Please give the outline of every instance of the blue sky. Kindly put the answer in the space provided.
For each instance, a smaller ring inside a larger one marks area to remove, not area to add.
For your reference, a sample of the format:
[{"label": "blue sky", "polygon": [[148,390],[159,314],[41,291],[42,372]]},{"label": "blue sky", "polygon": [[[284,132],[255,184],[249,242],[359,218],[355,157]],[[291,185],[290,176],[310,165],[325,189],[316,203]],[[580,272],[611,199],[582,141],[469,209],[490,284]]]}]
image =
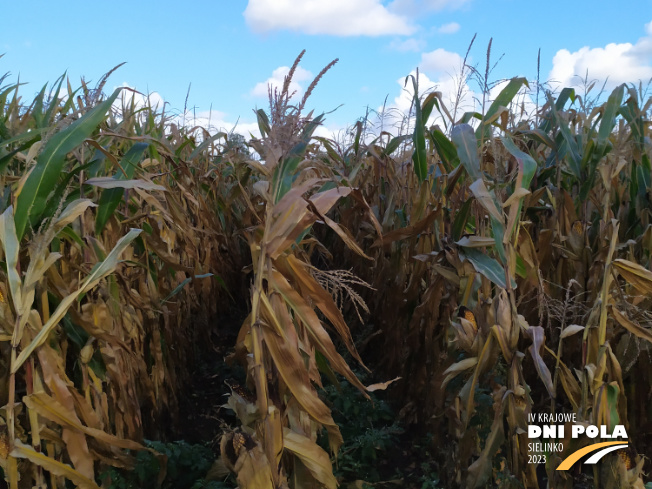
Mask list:
[{"label": "blue sky", "polygon": [[[333,0],[165,1],[61,2],[23,0],[3,5],[6,21],[0,34],[0,73],[11,72],[11,79],[30,83],[21,89],[26,99],[66,71],[74,87],[82,76],[94,84],[101,75],[120,62],[128,62],[109,78],[108,88],[126,84],[168,102],[170,109],[181,113],[189,86],[188,106],[205,119],[212,107],[211,122],[229,129],[238,118],[241,129],[253,128],[254,108],[266,107],[266,83],[281,78],[302,48],[307,50],[294,86],[301,93],[325,64],[338,57],[340,62],[322,79],[308,105],[321,113],[343,106],[327,117],[327,127],[333,130],[352,124],[369,108],[378,109],[387,99],[387,106],[408,110],[410,95],[402,92],[402,80],[419,65],[422,88],[434,87],[447,96],[457,90],[453,78],[474,34],[478,33],[470,59],[483,71],[487,44],[492,37],[494,61],[505,54],[490,77],[494,80],[520,75],[536,79],[537,50],[541,47],[541,79],[555,78],[558,86],[578,83],[573,75],[589,73],[589,78],[610,78],[610,84],[652,79],[652,0],[632,0],[620,7],[617,2],[587,1],[526,2],[513,0]],[[468,103],[480,90],[471,82],[465,87]]]}]

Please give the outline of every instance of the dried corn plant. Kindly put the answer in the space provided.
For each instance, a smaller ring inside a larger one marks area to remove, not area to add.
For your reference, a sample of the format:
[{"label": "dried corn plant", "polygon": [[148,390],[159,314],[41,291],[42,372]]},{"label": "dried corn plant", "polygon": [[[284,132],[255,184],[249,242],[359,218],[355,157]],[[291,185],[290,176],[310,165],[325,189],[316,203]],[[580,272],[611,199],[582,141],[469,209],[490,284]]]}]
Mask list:
[{"label": "dried corn plant", "polygon": [[[143,435],[162,433],[156,419],[175,415],[177,396],[189,371],[181,368],[195,349],[193,342],[207,333],[195,327],[200,303],[215,305],[220,285],[210,278],[232,266],[220,256],[227,241],[218,210],[230,196],[225,185],[214,191],[215,181],[224,181],[210,164],[222,150],[212,137],[198,144],[193,134],[181,130],[167,137],[170,121],[150,107],[130,107],[116,113],[117,92],[103,99],[100,95],[105,77],[95,90],[83,84],[80,95],[69,87],[62,99],[63,77],[47,97],[45,86],[30,107],[22,106],[16,85],[2,88],[1,180],[3,185],[1,238],[5,271],[1,274],[3,375],[1,382],[3,435],[0,461],[10,487],[60,487],[63,477],[80,487],[97,487],[98,469],[103,466],[131,467],[136,459],[124,449],[139,450]],[[190,170],[190,161],[202,159],[203,171]],[[216,310],[204,308],[205,319]]]},{"label": "dried corn plant", "polygon": [[[527,86],[525,79],[512,79],[482,114],[464,114],[461,123],[476,117],[481,121],[475,128],[459,123],[447,134],[427,122],[434,108],[447,113],[434,94],[421,99],[415,86],[415,125],[411,147],[404,148],[405,134],[353,145],[340,156],[330,147],[328,153],[335,170],[360,189],[382,226],[383,237],[379,240],[361,218],[363,211],[355,201],[337,211],[337,221],[353,231],[356,241],[374,250],[375,268],[369,268],[335,243],[323,241],[338,267],[350,267],[378,291],[373,297],[366,296],[376,330],[372,335],[382,355],[381,371],[411,379],[393,392],[401,401],[404,420],[429,427],[437,438],[453,442],[453,450],[440,450],[442,479],[451,487],[482,487],[498,480],[539,488],[535,466],[527,464],[527,412],[566,410],[593,424],[644,422],[645,395],[638,389],[650,379],[631,381],[650,362],[641,343],[650,340],[645,313],[651,249],[649,201],[650,191],[649,99],[642,98],[643,88],[618,86],[606,102],[587,111],[564,108],[577,99],[573,90],[566,88],[539,110],[537,124],[510,117],[510,101]],[[638,457],[625,476],[593,474],[599,487],[640,487],[642,458]],[[572,476],[560,477],[554,470],[564,453],[547,467],[549,480],[557,487],[573,487]],[[643,435],[634,436],[639,451],[649,447]]]},{"label": "dried corn plant", "polygon": [[[362,364],[341,311],[331,294],[317,277],[303,248],[313,225],[319,221],[324,223],[361,257],[369,259],[351,237],[348,231],[328,217],[329,211],[342,199],[352,194],[352,188],[330,178],[330,170],[317,162],[310,153],[309,142],[322,117],[301,116],[305,101],[320,78],[334,63],[329,64],[312,83],[298,106],[291,106],[289,88],[292,74],[301,58],[301,54],[290,71],[281,90],[270,92],[271,114],[269,118],[259,110],[258,115],[263,139],[255,143],[259,153],[265,157],[264,163],[249,161],[260,179],[256,184],[263,209],[257,214],[259,222],[247,232],[252,259],[251,311],[240,331],[237,348],[246,367],[250,384],[255,387],[255,403],[233,393],[229,401],[239,416],[245,436],[238,433],[225,435],[222,443],[224,462],[236,472],[239,484],[244,488],[298,487],[316,482],[331,489],[337,486],[328,453],[317,444],[317,436],[323,427],[327,430],[331,451],[335,453],[343,441],[339,429],[314,386],[321,386],[321,369],[332,369],[364,392],[365,388],[337,350],[320,315],[330,323],[353,358]],[[328,282],[344,289],[349,287],[347,281],[331,273]],[[318,355],[328,362],[320,366]]]},{"label": "dried corn plant", "polygon": [[[61,487],[63,477],[82,487],[96,487],[101,466],[131,467],[144,435],[161,435],[163,419],[173,419],[197,345],[211,337],[211,319],[235,297],[249,296],[251,311],[241,328],[234,355],[246,368],[251,395],[234,388],[228,402],[242,425],[221,438],[222,459],[244,488],[336,486],[330,455],[315,442],[324,429],[334,453],[343,439],[328,407],[317,394],[322,374],[338,373],[366,392],[335,344],[362,365],[347,319],[355,315],[365,320],[364,356],[378,375],[410,379],[389,388],[403,422],[431,431],[441,480],[448,487],[537,487],[544,471],[551,487],[580,487],[573,474],[554,471],[566,452],[554,455],[544,470],[527,463],[527,413],[573,411],[585,423],[627,426],[633,452],[622,458],[615,457],[590,474],[594,487],[641,487],[645,453],[651,451],[649,415],[652,284],[651,100],[642,86],[618,86],[602,104],[590,91],[579,96],[572,88],[550,95],[531,121],[523,120],[518,100],[529,85],[522,77],[509,80],[494,100],[483,97],[484,113],[455,113],[435,91],[422,97],[414,79],[413,116],[406,119],[410,134],[381,133],[371,141],[365,121],[355,123],[348,144],[312,137],[323,116],[304,115],[308,97],[331,64],[324,69],[297,103],[289,85],[303,53],[278,91],[270,90],[270,112],[257,111],[261,138],[247,143],[262,159],[254,160],[228,134],[188,127],[163,112],[131,103],[117,110],[118,93],[102,96],[103,77],[97,87],[75,90],[62,78],[24,105],[15,85],[0,88],[0,233],[3,267],[0,277],[0,399],[0,463],[11,487]],[[443,129],[428,123],[437,112],[451,127]],[[242,287],[242,268],[249,270],[249,292]]]}]

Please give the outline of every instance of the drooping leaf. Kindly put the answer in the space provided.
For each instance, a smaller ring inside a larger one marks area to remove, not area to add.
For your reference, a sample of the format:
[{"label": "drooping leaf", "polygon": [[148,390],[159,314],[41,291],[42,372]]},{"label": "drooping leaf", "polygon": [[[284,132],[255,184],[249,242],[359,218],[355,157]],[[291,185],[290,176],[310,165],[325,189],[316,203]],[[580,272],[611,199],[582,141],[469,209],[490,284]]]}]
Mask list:
[{"label": "drooping leaf", "polygon": [[489,213],[492,217],[498,221],[502,221],[504,218],[499,206],[497,204],[494,196],[490,193],[482,179],[478,179],[468,187],[472,192],[478,201]]},{"label": "drooping leaf", "polygon": [[536,369],[548,392],[552,398],[555,398],[555,394],[551,375],[549,370],[541,356],[541,350],[544,346],[545,342],[545,334],[544,329],[540,326],[531,326],[526,330],[526,334],[531,338],[533,344],[528,349],[533,360]]},{"label": "drooping leaf", "polygon": [[492,103],[483,118],[483,120],[476,131],[476,138],[486,141],[491,137],[491,122],[495,120],[501,110],[505,110],[523,85],[530,87],[529,86],[526,78],[516,77],[510,80]]},{"label": "drooping leaf", "polygon": [[140,179],[124,180],[116,179],[112,177],[95,177],[84,182],[85,184],[111,190],[120,189],[133,189],[138,188],[144,190],[152,190],[165,191],[166,188],[149,181]]},{"label": "drooping leaf", "polygon": [[104,261],[97,264],[86,278],[78,290],[64,298],[46,323],[27,347],[23,349],[12,366],[11,373],[15,373],[29,357],[35,349],[44,343],[53,329],[59,322],[78,297],[95,286],[101,279],[112,272],[118,264],[119,257],[128,245],[140,234],[141,230],[136,229],[132,229],[129,233],[120,239]]},{"label": "drooping leaf", "polygon": [[459,210],[457,214],[453,223],[452,230],[452,237],[455,241],[459,240],[462,236],[466,227],[467,222],[469,218],[473,200],[472,198],[468,198],[464,203]]},{"label": "drooping leaf", "polygon": [[64,167],[67,154],[77,147],[94,132],[103,119],[122,89],[118,88],[107,100],[99,104],[69,126],[53,136],[49,140],[43,149],[36,163],[26,180],[17,198],[15,216],[17,237],[21,239],[28,225],[37,222],[46,206],[48,197],[55,188],[60,175]]},{"label": "drooping leaf", "polygon": [[283,444],[285,449],[292,453],[300,459],[314,478],[324,487],[328,489],[336,489],[338,485],[337,481],[332,472],[332,467],[329,456],[322,448],[309,438],[306,437],[287,428],[283,428]]},{"label": "drooping leaf", "polygon": [[481,487],[485,487],[485,485],[492,473],[492,463],[494,456],[501,446],[504,440],[504,421],[503,417],[504,407],[504,402],[500,401],[500,409],[495,409],[493,422],[489,435],[485,441],[484,447],[479,458],[472,463],[468,469],[468,474],[465,487],[468,489],[476,489]]},{"label": "drooping leaf", "polygon": [[455,146],[438,127],[428,133],[447,171],[450,172],[458,165],[459,161],[456,148]]},{"label": "drooping leaf", "polygon": [[459,124],[453,128],[451,138],[457,150],[457,154],[460,160],[470,177],[475,181],[481,179],[480,164],[478,153],[477,139],[471,126],[467,124]]},{"label": "drooping leaf", "polygon": [[629,319],[614,306],[611,309],[613,315],[617,322],[631,333],[637,337],[652,343],[652,331],[649,330],[643,327],[639,324]]},{"label": "drooping leaf", "polygon": [[637,264],[631,261],[623,259],[613,259],[613,265],[628,283],[635,287],[640,292],[649,296],[652,296],[652,272]]},{"label": "drooping leaf", "polygon": [[98,485],[93,481],[84,476],[68,465],[60,462],[47,456],[42,453],[36,451],[28,445],[23,444],[19,439],[14,441],[14,447],[10,454],[13,457],[26,459],[33,463],[58,476],[64,477],[70,480],[78,487],[85,489],[100,489]]},{"label": "drooping leaf", "polygon": [[[110,217],[118,206],[124,194],[123,190],[118,188],[114,189],[108,189],[101,194],[99,205],[96,217],[95,228],[96,234],[100,234],[104,228]],[[135,143],[127,152],[119,163],[119,168],[114,177],[117,180],[129,180],[133,178],[137,166],[143,154],[149,145],[145,143]]]},{"label": "drooping leaf", "polygon": [[[476,271],[482,274],[495,284],[503,288],[506,288],[505,277],[505,271],[498,261],[473,248],[465,248],[463,253],[473,265]],[[511,281],[512,288],[516,288],[516,283],[512,278]]]},{"label": "drooping leaf", "polygon": [[10,206],[5,210],[0,219],[0,237],[4,249],[5,259],[7,263],[7,270],[9,287],[16,312],[22,310],[22,282],[18,271],[19,261],[19,241],[17,237],[13,212],[13,208]]}]

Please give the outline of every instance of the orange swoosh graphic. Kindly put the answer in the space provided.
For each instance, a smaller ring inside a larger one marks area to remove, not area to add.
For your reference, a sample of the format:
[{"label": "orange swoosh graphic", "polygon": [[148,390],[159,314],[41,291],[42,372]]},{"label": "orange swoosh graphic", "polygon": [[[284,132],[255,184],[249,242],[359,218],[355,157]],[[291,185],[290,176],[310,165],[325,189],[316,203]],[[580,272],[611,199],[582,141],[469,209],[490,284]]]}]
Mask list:
[{"label": "orange swoosh graphic", "polygon": [[620,441],[615,441],[613,442],[604,442],[593,444],[578,450],[569,456],[560,464],[556,470],[567,470],[571,468],[578,460],[589,453],[593,452],[602,448],[606,447],[620,444],[621,445],[626,444],[626,442]]}]

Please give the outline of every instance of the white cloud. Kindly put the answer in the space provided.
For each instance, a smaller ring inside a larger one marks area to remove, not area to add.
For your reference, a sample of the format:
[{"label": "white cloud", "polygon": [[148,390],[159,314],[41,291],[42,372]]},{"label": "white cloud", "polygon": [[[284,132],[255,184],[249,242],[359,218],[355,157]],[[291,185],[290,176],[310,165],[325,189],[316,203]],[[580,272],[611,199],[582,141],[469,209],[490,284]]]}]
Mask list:
[{"label": "white cloud", "polygon": [[424,49],[426,44],[425,40],[420,40],[413,38],[409,38],[404,40],[393,40],[389,46],[391,50],[402,52],[418,52]]},{"label": "white cloud", "polygon": [[[456,120],[465,112],[475,110],[475,94],[466,83],[462,82],[460,87],[460,80],[442,71],[436,73],[431,77],[424,70],[419,72],[418,84],[419,94],[422,98],[427,93],[435,91],[440,92],[442,102]],[[399,95],[395,97],[393,103],[386,107],[381,120],[383,130],[396,134],[400,132],[405,134],[407,129],[405,125],[407,121],[407,117],[413,109],[412,104],[414,91],[411,78],[405,84],[405,77],[396,81],[402,87]],[[443,129],[445,125],[438,111],[434,109],[428,122],[429,125],[439,124]],[[411,131],[414,123],[413,117],[409,122]],[[416,70],[409,74],[416,77]],[[450,121],[446,117],[446,124],[450,125]],[[377,109],[381,112],[382,108]],[[377,127],[379,133],[380,127]]]},{"label": "white cloud", "polygon": [[443,25],[438,28],[437,27],[437,32],[441,34],[453,34],[459,31],[460,27],[461,27],[459,23],[455,22],[451,22]]},{"label": "white cloud", "polygon": [[322,125],[318,126],[312,136],[322,137],[334,140],[338,140],[343,137],[346,132],[348,128],[344,126],[330,124],[326,125]]},{"label": "white cloud", "polygon": [[123,107],[128,109],[133,102],[136,109],[144,108],[149,105],[159,113],[165,108],[171,123],[191,129],[200,127],[206,129],[211,135],[221,131],[229,133],[233,131],[244,136],[248,140],[251,132],[256,138],[261,136],[256,122],[244,122],[229,120],[228,114],[219,110],[201,111],[188,110],[184,113],[179,111],[175,116],[175,110],[166,105],[165,101],[159,93],[153,91],[147,95],[139,92],[127,83],[123,83],[121,86],[130,89],[121,91],[113,106],[119,114]]},{"label": "white cloud", "polygon": [[436,50],[422,54],[420,66],[421,70],[427,73],[439,75],[447,74],[448,75],[453,76],[459,73],[462,68],[464,60],[460,55],[454,52],[447,51],[441,48],[436,49]]},{"label": "white cloud", "polygon": [[139,109],[149,105],[154,109],[161,111],[164,107],[164,98],[157,92],[150,92],[148,95],[138,91],[127,83],[124,82],[119,86],[127,88],[121,91],[113,105],[116,108],[128,107],[133,103],[136,109]]},{"label": "white cloud", "polygon": [[[441,102],[448,111],[454,120],[458,121],[465,112],[482,111],[482,94],[474,91],[468,83],[468,80],[461,79],[460,75],[464,60],[458,53],[438,49],[427,53],[423,53],[420,65],[418,83],[419,94],[422,99],[430,92],[439,92]],[[396,135],[400,130],[403,134],[412,130],[414,122],[412,103],[414,91],[411,78],[405,84],[405,77],[396,81],[402,89],[389,106],[385,108],[385,112],[381,120],[383,129]],[[525,87],[513,100],[513,112],[519,118],[526,118],[536,110],[536,105],[532,100]],[[431,113],[428,125],[438,124],[443,129],[451,124],[448,115],[443,118],[436,108]],[[509,82],[506,80],[494,86],[490,91],[485,102],[485,110]],[[409,120],[409,128],[405,127],[408,115],[412,116]],[[416,77],[416,71],[411,71],[411,75]],[[381,112],[384,108],[379,108],[377,112]],[[377,125],[377,133],[381,130]]]},{"label": "white cloud", "polygon": [[278,30],[289,30],[309,34],[324,34],[342,36],[410,35],[416,29],[405,16],[391,12],[378,0],[250,0],[244,12],[245,20],[254,31],[263,32]]},{"label": "white cloud", "polygon": [[[482,112],[482,94],[474,91],[465,81],[441,71],[430,76],[425,71],[419,71],[418,87],[421,100],[430,92],[440,92],[440,101],[455,121],[459,121],[465,112]],[[414,124],[414,117],[412,104],[414,91],[411,79],[405,85],[405,77],[396,81],[401,87],[400,93],[386,109],[382,119],[383,129],[393,134],[406,134],[413,130]],[[537,108],[527,87],[523,87],[513,99],[510,114],[518,120],[530,120]],[[451,121],[447,115],[443,116],[434,108],[427,123],[429,126],[437,124],[443,130],[450,125]],[[506,80],[497,84],[490,90],[485,102],[485,111],[510,81]],[[470,124],[476,126],[477,119],[471,119]],[[377,135],[381,128],[376,125]],[[416,71],[412,71],[411,75],[416,77]],[[409,119],[409,128],[405,126]]]},{"label": "white cloud", "polygon": [[233,132],[243,135],[248,141],[250,134],[257,138],[260,137],[260,134],[257,122],[249,122],[231,121],[227,120],[227,113],[215,110],[210,111],[187,112],[176,117],[176,123],[190,128],[199,127],[206,129],[209,133],[214,134],[218,132],[224,132],[229,133]]},{"label": "white cloud", "polygon": [[[510,114],[517,120],[532,120],[536,114],[537,106],[532,96],[533,91],[526,86],[523,86],[511,101]],[[486,108],[488,108],[491,102],[496,99],[502,90],[506,87],[510,80],[505,80],[491,87],[487,99]]]},{"label": "white cloud", "polygon": [[[189,111],[176,117],[175,122],[180,125],[183,125],[191,129],[195,127],[206,129],[212,136],[218,132],[235,133],[244,136],[247,141],[252,137],[256,138],[260,138],[261,136],[257,122],[235,122],[228,120],[227,114],[220,111],[212,110],[214,111],[203,111],[194,113]],[[334,124],[322,124],[315,129],[313,136],[317,136],[332,139],[339,140],[346,131],[347,127]]]},{"label": "white cloud", "polygon": [[[257,97],[268,97],[268,88],[271,84],[273,91],[275,87],[280,91],[284,83],[284,80],[291,68],[286,66],[281,66],[273,71],[272,76],[267,79],[266,81],[257,83],[251,92],[251,95]],[[314,75],[309,71],[299,66],[295,70],[290,86],[290,93],[296,91],[298,95],[303,93],[304,89],[300,82],[311,81],[314,79]]]},{"label": "white cloud", "polygon": [[620,83],[646,81],[652,78],[652,22],[645,25],[646,36],[640,38],[635,44],[627,43],[611,43],[603,47],[590,48],[586,46],[574,52],[564,49],[558,51],[553,58],[553,67],[549,75],[550,81],[563,87],[578,87],[588,72],[588,78],[603,81],[608,79],[608,86],[612,87]]}]

